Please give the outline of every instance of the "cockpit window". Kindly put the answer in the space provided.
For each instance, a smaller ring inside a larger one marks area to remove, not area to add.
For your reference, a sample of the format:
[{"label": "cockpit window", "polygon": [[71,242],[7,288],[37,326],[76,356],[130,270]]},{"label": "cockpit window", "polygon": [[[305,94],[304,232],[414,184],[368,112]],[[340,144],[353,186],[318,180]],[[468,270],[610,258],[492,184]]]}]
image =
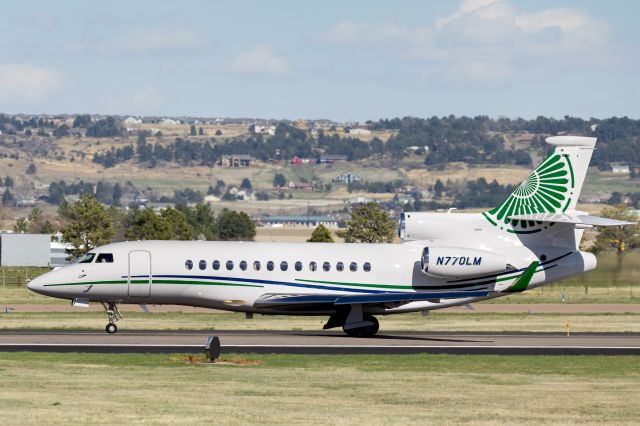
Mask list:
[{"label": "cockpit window", "polygon": [[113,263],[113,254],[111,253],[101,253],[97,255],[96,263]]},{"label": "cockpit window", "polygon": [[78,261],[78,263],[91,263],[93,260],[95,256],[95,253],[85,253]]}]

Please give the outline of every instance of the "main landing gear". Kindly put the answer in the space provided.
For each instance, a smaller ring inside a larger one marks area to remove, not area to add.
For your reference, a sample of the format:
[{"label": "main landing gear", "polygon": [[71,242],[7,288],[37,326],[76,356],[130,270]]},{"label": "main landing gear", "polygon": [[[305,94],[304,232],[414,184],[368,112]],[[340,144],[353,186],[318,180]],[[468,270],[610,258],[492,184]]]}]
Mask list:
[{"label": "main landing gear", "polygon": [[357,327],[347,328],[350,325],[348,324],[343,325],[343,329],[346,334],[353,337],[372,337],[378,332],[379,328],[379,322],[374,316],[370,315],[364,315],[363,320]]},{"label": "main landing gear", "polygon": [[379,322],[375,317],[369,314],[364,314],[362,305],[351,305],[350,307],[346,307],[338,310],[332,315],[322,329],[329,329],[341,326],[347,335],[355,337],[372,337],[379,331]]},{"label": "main landing gear", "polygon": [[118,329],[115,323],[119,320],[123,318],[123,317],[118,308],[116,304],[110,301],[108,304],[102,303],[103,307],[104,307],[108,317],[108,323],[105,328],[106,332],[110,334],[116,333]]}]

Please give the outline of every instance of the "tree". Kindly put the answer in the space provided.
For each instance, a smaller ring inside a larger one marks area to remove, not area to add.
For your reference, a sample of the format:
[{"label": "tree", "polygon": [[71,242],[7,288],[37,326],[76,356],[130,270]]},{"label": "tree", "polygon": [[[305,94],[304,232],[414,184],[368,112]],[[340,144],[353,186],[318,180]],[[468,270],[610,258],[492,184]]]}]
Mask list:
[{"label": "tree", "polygon": [[246,190],[250,190],[252,189],[252,185],[250,180],[248,178],[244,178],[241,183],[240,188]]},{"label": "tree", "polygon": [[74,120],[73,127],[76,128],[80,127],[87,128],[92,123],[91,116],[87,114],[82,114],[84,115],[78,115]]},{"label": "tree", "polygon": [[[600,228],[600,231],[596,237],[596,242],[588,249],[595,254],[605,250],[615,250],[617,257],[617,266],[613,274],[612,281],[617,284],[619,275],[622,269],[622,263],[627,252],[633,249],[640,247],[640,224],[633,225],[608,227]],[[601,213],[603,217],[624,221],[632,222],[636,222],[638,217],[630,208],[623,204],[613,207],[605,207]],[[585,292],[587,291],[585,285]]]},{"label": "tree", "polygon": [[219,129],[217,130],[216,130],[215,134],[216,136],[220,136],[222,135],[222,131]]},{"label": "tree", "polygon": [[162,210],[160,215],[162,219],[166,221],[171,229],[172,235],[171,239],[182,240],[192,240],[192,230],[183,212],[173,208],[169,207]]},{"label": "tree", "polygon": [[29,226],[27,220],[24,218],[19,218],[13,228],[14,232],[19,233],[28,233],[29,231]]},{"label": "tree", "polygon": [[320,242],[333,243],[334,241],[332,236],[331,231],[322,224],[320,224],[313,230],[311,237],[306,242]]},{"label": "tree", "polygon": [[227,209],[225,208],[220,213],[218,217],[218,239],[226,241],[229,240],[253,240],[256,234],[255,226],[253,222],[246,213]]},{"label": "tree", "polygon": [[8,188],[6,188],[2,196],[2,205],[6,207],[15,205],[15,199],[14,195],[10,192]]},{"label": "tree", "polygon": [[69,135],[69,127],[65,124],[63,124],[57,128],[53,131],[53,135],[57,138],[60,138],[65,137]]},{"label": "tree", "polygon": [[434,198],[438,199],[442,197],[442,194],[445,188],[445,186],[441,180],[439,179],[438,179],[435,184],[434,187]]},{"label": "tree", "polygon": [[121,198],[123,194],[123,190],[121,185],[119,184],[121,183],[116,183],[113,188],[112,199],[114,207],[115,206],[120,206],[121,202]]},{"label": "tree", "polygon": [[190,134],[191,136],[195,136],[197,133],[195,125],[192,124],[190,127]]},{"label": "tree", "polygon": [[281,188],[285,186],[287,182],[285,176],[281,173],[276,173],[273,180],[273,186],[277,188]]},{"label": "tree", "polygon": [[201,126],[198,130],[198,135],[202,136],[205,135],[204,129]]},{"label": "tree", "polygon": [[392,242],[394,238],[396,225],[394,221],[390,219],[387,213],[383,210],[374,202],[369,203],[355,207],[352,212],[351,220],[347,222],[347,231],[338,231],[338,236],[345,239],[347,243],[361,242],[366,243],[388,243]]},{"label": "tree", "polygon": [[67,253],[71,259],[77,258],[96,247],[110,243],[114,235],[114,230],[110,216],[103,206],[97,201],[93,195],[86,194],[81,196],[78,202],[72,206],[66,208],[60,213],[70,222],[61,229],[62,238],[62,242],[69,244],[72,247],[67,249]]},{"label": "tree", "polygon": [[27,168],[26,170],[26,174],[33,175],[36,173],[36,168],[35,164],[31,163]]},{"label": "tree", "polygon": [[14,181],[10,176],[6,176],[4,180],[4,186],[7,188],[13,187],[14,185]]},{"label": "tree", "polygon": [[[640,247],[640,224],[634,225],[606,227],[601,228],[597,236],[594,244],[590,247],[590,251],[596,253],[606,250],[615,250],[618,258],[618,264],[621,265],[624,256],[628,251]],[[614,207],[605,207],[602,211],[602,216],[608,218],[624,221],[636,222],[638,218],[636,214],[630,208],[622,204]]]},{"label": "tree", "polygon": [[192,239],[205,240],[216,240],[217,236],[217,226],[216,219],[211,208],[208,204],[197,204],[194,208],[183,205],[177,205],[175,208],[183,213],[192,232]]},{"label": "tree", "polygon": [[168,221],[157,215],[151,207],[141,209],[131,209],[129,214],[125,219],[125,237],[131,240],[168,240],[172,239],[174,235],[171,226]]}]

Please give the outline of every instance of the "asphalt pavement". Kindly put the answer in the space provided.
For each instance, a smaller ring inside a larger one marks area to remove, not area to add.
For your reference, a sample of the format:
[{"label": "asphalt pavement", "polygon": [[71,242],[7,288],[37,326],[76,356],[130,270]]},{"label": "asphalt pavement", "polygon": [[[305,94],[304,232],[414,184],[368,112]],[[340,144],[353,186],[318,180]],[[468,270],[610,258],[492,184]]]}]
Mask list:
[{"label": "asphalt pavement", "polygon": [[0,352],[19,351],[54,352],[135,353],[197,353],[202,351],[209,335],[220,338],[222,353],[276,353],[299,354],[407,354],[422,353],[445,354],[502,354],[525,355],[640,355],[640,333],[576,333],[569,335],[554,333],[438,333],[416,332],[380,332],[377,336],[369,338],[348,337],[340,331],[234,331],[230,330],[206,332],[176,331],[125,331],[110,335],[104,332],[58,331],[0,331]]}]

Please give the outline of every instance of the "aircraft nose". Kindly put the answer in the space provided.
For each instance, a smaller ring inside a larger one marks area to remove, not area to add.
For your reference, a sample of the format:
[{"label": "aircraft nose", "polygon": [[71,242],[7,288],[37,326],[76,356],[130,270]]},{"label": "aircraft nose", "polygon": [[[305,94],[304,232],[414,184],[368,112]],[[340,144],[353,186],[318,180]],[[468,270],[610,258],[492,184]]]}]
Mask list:
[{"label": "aircraft nose", "polygon": [[41,293],[43,289],[43,280],[39,277],[33,279],[27,283],[27,287],[28,289],[37,293]]}]

